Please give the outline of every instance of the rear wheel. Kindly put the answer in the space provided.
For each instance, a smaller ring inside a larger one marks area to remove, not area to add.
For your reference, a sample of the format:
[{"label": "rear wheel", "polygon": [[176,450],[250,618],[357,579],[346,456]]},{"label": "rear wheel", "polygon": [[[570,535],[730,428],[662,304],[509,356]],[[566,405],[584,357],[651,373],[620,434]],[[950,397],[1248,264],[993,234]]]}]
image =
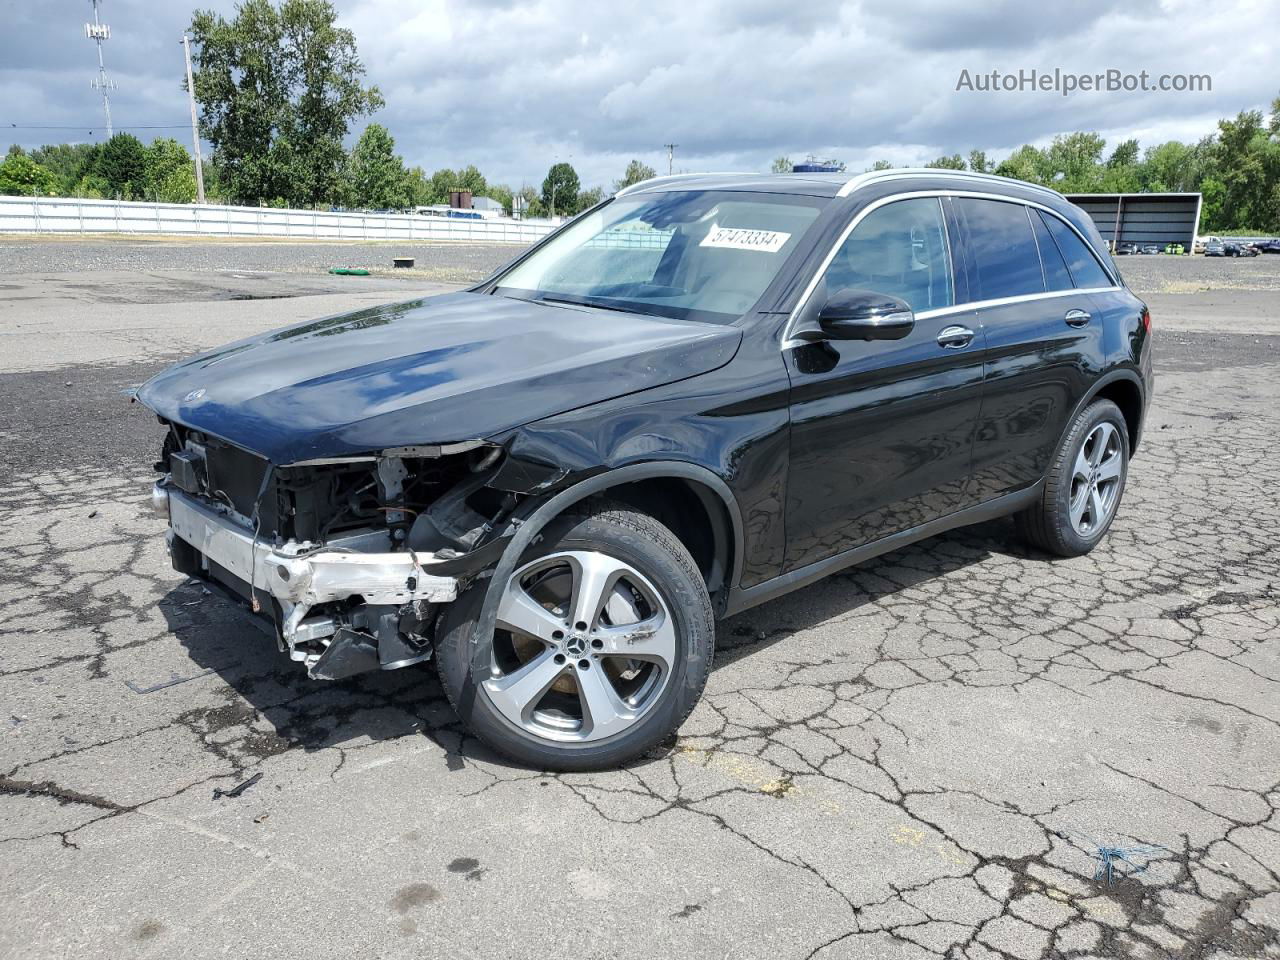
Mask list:
[{"label": "rear wheel", "polygon": [[1118,509],[1125,485],[1129,455],[1127,425],[1119,408],[1110,400],[1097,400],[1080,413],[1069,429],[1047,475],[1041,501],[1016,516],[1016,522],[1021,537],[1045,551],[1068,557],[1087,554],[1105,535]]},{"label": "rear wheel", "polygon": [[599,504],[583,512],[556,519],[508,580],[499,605],[491,662],[479,671],[471,665],[472,636],[488,583],[482,580],[447,610],[437,638],[437,666],[446,694],[470,729],[493,748],[525,764],[545,769],[582,770],[613,766],[640,755],[670,735],[692,710],[704,687],[712,660],[714,629],[709,597],[693,559],[670,531],[649,516],[618,506]]}]

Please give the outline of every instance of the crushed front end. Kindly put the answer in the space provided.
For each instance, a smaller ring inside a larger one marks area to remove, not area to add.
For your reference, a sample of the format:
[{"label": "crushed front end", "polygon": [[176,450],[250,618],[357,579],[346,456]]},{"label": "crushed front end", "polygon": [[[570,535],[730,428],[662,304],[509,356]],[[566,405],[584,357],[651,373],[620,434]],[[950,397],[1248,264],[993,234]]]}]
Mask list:
[{"label": "crushed front end", "polygon": [[479,440],[443,446],[402,447],[370,453],[278,465],[213,436],[164,420],[168,429],[152,497],[153,507],[170,522],[167,539],[174,568],[247,605],[275,634],[281,649],[304,664],[313,679],[338,679],[369,670],[401,668],[430,658],[434,624],[443,604],[453,601],[472,578],[495,562],[512,531],[510,521],[521,497],[488,486],[502,456],[502,448]]}]

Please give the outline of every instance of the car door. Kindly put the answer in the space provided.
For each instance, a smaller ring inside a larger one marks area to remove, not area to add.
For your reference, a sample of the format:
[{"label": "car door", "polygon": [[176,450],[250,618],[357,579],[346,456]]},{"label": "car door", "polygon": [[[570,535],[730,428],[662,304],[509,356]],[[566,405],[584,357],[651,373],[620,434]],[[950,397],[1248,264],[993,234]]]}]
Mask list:
[{"label": "car door", "polygon": [[972,312],[956,309],[955,278],[941,199],[932,196],[904,198],[874,207],[860,218],[832,257],[803,310],[800,320],[809,323],[828,296],[846,288],[870,290],[904,299],[917,316],[912,330],[902,340],[823,341],[784,346],[791,382],[791,429],[786,518],[788,571],[954,512],[968,477],[974,428],[982,389],[981,338]]},{"label": "car door", "polygon": [[[965,197],[954,200],[958,218],[962,221],[966,258],[971,267],[970,279],[986,341],[983,403],[973,451],[972,479],[964,503],[982,502],[1029,487],[1045,475],[1069,417],[1102,363],[1101,335],[1104,325],[1086,288],[1075,284],[1055,233],[1073,239],[1107,287],[1110,280],[1068,225],[1052,214],[1016,201]],[[1077,266],[1082,278],[1096,287],[1098,280],[1082,259]]]}]

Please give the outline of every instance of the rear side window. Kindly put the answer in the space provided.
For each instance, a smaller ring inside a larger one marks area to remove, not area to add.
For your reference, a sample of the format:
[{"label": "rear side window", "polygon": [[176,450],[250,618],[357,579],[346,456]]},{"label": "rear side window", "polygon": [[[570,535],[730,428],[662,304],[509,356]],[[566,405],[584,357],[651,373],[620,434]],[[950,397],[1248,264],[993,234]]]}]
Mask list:
[{"label": "rear side window", "polygon": [[1026,207],[1019,203],[966,198],[961,198],[956,201],[967,223],[971,249],[978,276],[978,299],[986,300],[1029,295],[1046,292],[1039,257]]},{"label": "rear side window", "polygon": [[916,312],[950,306],[954,303],[950,262],[940,203],[936,197],[897,200],[872,211],[857,225],[832,259],[825,276],[829,294],[845,288],[864,289],[901,298]]},{"label": "rear side window", "polygon": [[1072,278],[1064,259],[1038,211],[1031,211],[1031,220],[1043,267],[1047,290],[1052,291],[1069,290],[1073,288]]},{"label": "rear side window", "polygon": [[1111,280],[1098,262],[1096,258],[1077,234],[1057,217],[1036,211],[1047,226],[1065,261],[1077,288],[1109,287],[1113,285]]}]

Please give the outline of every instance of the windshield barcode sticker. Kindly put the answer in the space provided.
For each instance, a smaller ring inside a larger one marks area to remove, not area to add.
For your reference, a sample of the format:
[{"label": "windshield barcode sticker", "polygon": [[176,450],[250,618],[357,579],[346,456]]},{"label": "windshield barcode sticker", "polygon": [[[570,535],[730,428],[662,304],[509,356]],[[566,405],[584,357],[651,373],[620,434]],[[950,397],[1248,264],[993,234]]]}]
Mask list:
[{"label": "windshield barcode sticker", "polygon": [[785,232],[740,228],[728,228],[720,227],[713,223],[707,235],[699,245],[703,247],[714,247],[777,253],[789,239],[792,234]]}]

